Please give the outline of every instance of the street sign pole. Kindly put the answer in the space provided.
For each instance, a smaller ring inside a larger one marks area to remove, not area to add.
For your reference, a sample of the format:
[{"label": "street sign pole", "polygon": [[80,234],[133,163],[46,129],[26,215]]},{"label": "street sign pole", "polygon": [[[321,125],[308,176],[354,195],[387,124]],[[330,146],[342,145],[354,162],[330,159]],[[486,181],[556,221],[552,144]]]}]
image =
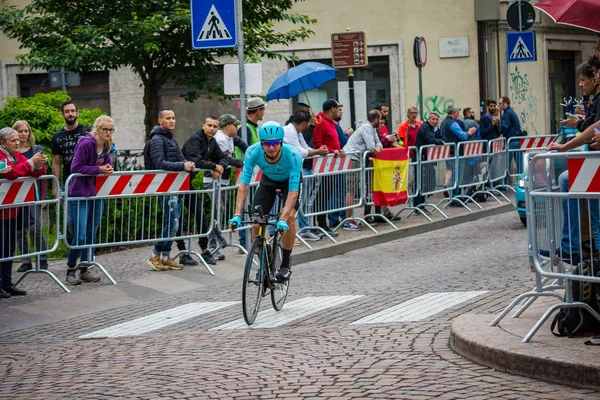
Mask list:
[{"label": "street sign pole", "polygon": [[236,0],[236,7],[237,11],[236,20],[236,26],[238,42],[238,56],[239,72],[240,94],[240,120],[242,124],[240,137],[246,140],[246,143],[250,144],[250,139],[248,135],[247,125],[246,121],[247,117],[246,108],[246,98],[245,75],[245,68],[244,61],[245,57],[244,52],[244,40],[242,24],[243,19],[242,0]]},{"label": "street sign pole", "polygon": [[348,82],[350,101],[350,111],[351,127],[354,131],[356,129],[355,118],[356,111],[355,108],[355,96],[354,81],[353,68],[348,68]]}]

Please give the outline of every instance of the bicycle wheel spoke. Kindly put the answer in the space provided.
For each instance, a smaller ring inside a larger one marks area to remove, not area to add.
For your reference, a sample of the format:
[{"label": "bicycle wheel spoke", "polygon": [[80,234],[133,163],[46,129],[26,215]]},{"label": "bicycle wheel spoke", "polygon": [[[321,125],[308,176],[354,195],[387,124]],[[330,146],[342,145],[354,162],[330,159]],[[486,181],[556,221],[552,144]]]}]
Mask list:
[{"label": "bicycle wheel spoke", "polygon": [[[288,292],[289,284],[289,280],[284,282],[273,282],[273,287],[271,291],[271,297],[273,308],[277,311],[281,310],[286,300]],[[277,246],[275,251],[274,270],[276,272],[282,262],[283,250],[281,245],[278,241]]]},{"label": "bicycle wheel spoke", "polygon": [[249,325],[253,323],[259,310],[263,285],[264,283],[262,274],[265,272],[261,267],[262,246],[260,239],[256,238],[254,241],[246,260],[242,292],[243,313],[245,321]]}]

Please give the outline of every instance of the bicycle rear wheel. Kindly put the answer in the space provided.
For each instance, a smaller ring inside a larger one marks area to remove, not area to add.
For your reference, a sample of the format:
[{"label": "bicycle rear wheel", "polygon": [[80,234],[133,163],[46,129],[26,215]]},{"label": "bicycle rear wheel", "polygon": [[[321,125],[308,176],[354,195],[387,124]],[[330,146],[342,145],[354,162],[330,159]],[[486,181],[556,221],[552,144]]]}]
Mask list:
[{"label": "bicycle rear wheel", "polygon": [[[272,282],[271,298],[273,307],[276,311],[280,311],[285,303],[287,297],[289,285],[289,280],[284,282]],[[279,241],[274,251],[274,260],[273,264],[274,268],[275,273],[280,266],[282,261],[283,251],[282,246]]]},{"label": "bicycle rear wheel", "polygon": [[260,239],[256,238],[253,242],[250,250],[247,256],[244,274],[242,293],[243,313],[244,319],[249,326],[253,323],[259,311],[264,280],[263,274],[265,273],[265,268],[262,268],[262,257],[263,247]]}]

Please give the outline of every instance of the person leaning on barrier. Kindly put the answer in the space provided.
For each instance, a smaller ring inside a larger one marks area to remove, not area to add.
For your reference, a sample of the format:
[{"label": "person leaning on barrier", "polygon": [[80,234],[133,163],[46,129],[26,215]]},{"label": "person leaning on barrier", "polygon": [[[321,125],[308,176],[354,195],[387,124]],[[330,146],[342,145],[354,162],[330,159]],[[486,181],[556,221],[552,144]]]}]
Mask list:
[{"label": "person leaning on barrier", "polygon": [[[29,225],[25,226],[18,230],[17,235],[17,242],[20,249],[22,263],[17,272],[23,272],[32,269],[32,257],[26,255],[30,253],[29,244],[29,238],[31,238],[34,247],[39,251],[47,251],[47,245],[42,228],[43,221],[42,214],[42,206],[36,205],[29,208],[30,214]],[[35,137],[27,121],[21,120],[13,123],[13,129],[17,131],[19,135],[20,145],[19,152],[29,160],[35,153],[43,153],[45,147],[35,144]],[[36,193],[36,198],[40,200],[48,200],[48,180],[42,180],[38,182],[39,192]],[[41,269],[48,269],[47,254],[43,254],[39,256]]]},{"label": "person leaning on barrier", "polygon": [[[317,115],[313,135],[313,139],[314,147],[320,147],[324,145],[328,148],[329,154],[333,154],[336,157],[345,155],[341,148],[334,120],[338,114],[338,109],[343,106],[336,99],[328,99],[322,104],[323,111]],[[333,179],[329,176],[321,176],[317,197],[317,205],[319,213],[317,219],[319,227],[331,236],[335,237],[339,235],[328,226],[326,213],[331,195]]]},{"label": "person leaning on barrier", "polygon": [[[227,222],[233,230],[241,226],[241,216],[249,191],[249,184],[252,178],[254,167],[258,166],[263,172],[259,185],[252,200],[252,209],[256,210],[260,205],[263,213],[268,213],[275,203],[277,191],[281,192],[281,199],[283,203],[277,224],[277,228],[283,230],[282,243],[283,251],[281,265],[275,277],[281,281],[287,281],[291,274],[291,254],[293,250],[296,230],[294,221],[296,212],[300,207],[299,196],[302,190],[302,176],[301,172],[302,158],[293,146],[283,144],[284,131],[281,125],[273,121],[267,121],[259,130],[260,142],[249,147],[245,157],[245,161],[236,201],[235,216]],[[259,226],[253,223],[252,228],[252,237],[256,237]]]},{"label": "person leaning on barrier", "polygon": [[[243,168],[243,158],[236,158],[235,147],[238,147],[244,154],[249,146],[237,134],[241,123],[233,114],[225,114],[219,117],[219,129],[215,135],[214,139],[228,159],[229,167]],[[218,251],[218,247],[223,248],[227,247],[229,244],[219,229],[219,224],[215,224],[215,228],[209,235],[208,250],[218,260],[224,260],[225,256]],[[220,182],[222,187],[230,185],[230,177],[232,168],[227,168],[221,176]],[[225,196],[222,192],[221,211],[227,213],[223,208],[226,203]]]},{"label": "person leaning on barrier", "polygon": [[[416,138],[415,145],[419,150],[422,146],[431,145],[445,145],[438,126],[440,115],[436,112],[430,112],[426,121],[420,127]],[[421,194],[422,190],[429,191],[435,188],[436,180],[436,171],[435,164],[431,163],[427,163],[422,166],[421,185],[419,193],[414,199],[414,206],[418,207],[425,202],[426,197]],[[427,153],[423,151],[421,160],[426,161],[427,159]],[[424,207],[420,207],[425,214],[431,214]]]},{"label": "person leaning on barrier", "polygon": [[[19,152],[20,142],[18,132],[9,127],[0,129],[0,161],[6,162],[6,167],[1,172],[0,177],[6,179],[13,180],[23,177],[38,177],[44,175],[46,171],[45,165],[48,160],[47,156],[41,153],[36,153],[29,160]],[[17,231],[21,222],[22,225],[21,207],[16,207],[12,208],[4,208],[0,209],[0,259],[13,257],[15,251]],[[15,287],[12,282],[12,260],[0,261],[0,298],[7,298],[12,296],[17,296],[26,295],[26,292]]]},{"label": "person leaning on barrier", "polygon": [[499,120],[497,116],[497,104],[495,100],[487,100],[486,105],[487,113],[483,114],[480,120],[480,135],[482,140],[488,140],[486,141],[497,139],[499,134]]},{"label": "person leaning on barrier", "polygon": [[[307,129],[312,118],[308,111],[298,110],[290,118],[291,122],[284,127],[284,144],[291,145],[296,149],[303,159],[316,156],[326,156],[328,152],[327,146],[323,145],[316,149],[311,148],[306,142],[302,133]],[[318,241],[322,237],[308,230],[304,230],[299,234],[304,240],[313,241]],[[309,226],[308,218],[304,216],[305,210],[300,209],[298,213],[298,223],[300,230]],[[308,163],[303,162],[302,171],[303,176],[308,176],[312,175],[312,160],[306,160]],[[312,196],[305,191],[304,196]],[[305,206],[306,201],[302,204]]]},{"label": "person leaning on barrier", "polygon": [[[367,115],[367,120],[363,120],[359,121],[357,129],[352,135],[343,149],[347,154],[352,153],[350,156],[353,170],[360,170],[363,153],[367,151],[377,155],[383,150],[383,146],[379,140],[377,130],[381,122],[381,113],[377,110],[370,110]],[[350,173],[346,175],[346,187],[345,206],[350,207],[354,204],[356,194],[360,193],[360,178],[354,173]],[[343,229],[353,231],[364,229],[362,224],[358,223],[353,220],[349,220],[344,223]],[[352,209],[346,209],[345,214],[346,218],[352,217]]]},{"label": "person leaning on barrier", "polygon": [[[447,108],[447,116],[441,124],[440,128],[442,137],[445,143],[454,143],[457,148],[459,142],[468,140],[478,131],[474,126],[465,131],[459,123],[459,114],[461,109],[455,104],[449,104]],[[454,161],[446,161],[447,169],[445,179],[445,186],[450,186],[451,181],[458,178],[453,176]],[[452,197],[459,195],[459,189],[457,188],[452,191]],[[451,201],[449,206],[460,206],[460,203]],[[451,156],[454,156],[455,149],[451,147]],[[447,193],[444,194],[446,197]]]},{"label": "person leaning on barrier", "polygon": [[[205,118],[204,122],[201,129],[193,134],[185,143],[182,150],[183,156],[194,163],[196,168],[206,170],[210,170],[205,173],[203,181],[205,189],[209,190],[214,187],[214,181],[218,181],[228,166],[228,161],[229,157],[222,151],[214,137],[218,130],[219,122],[217,117],[211,116]],[[206,234],[209,229],[209,222],[206,217],[204,210],[203,194],[191,194],[184,197],[184,203],[189,211],[189,215],[196,217],[196,225],[201,227],[201,234]],[[198,237],[198,242],[201,249],[201,255],[204,261],[208,264],[216,265],[216,260],[208,250],[208,236]],[[193,260],[189,255],[185,254],[180,257],[180,262],[186,261],[190,265]],[[184,240],[178,240],[177,243],[179,250],[186,251]],[[179,224],[178,233],[181,233],[182,224]],[[197,189],[192,187],[192,191]],[[194,176],[192,172],[192,181]]]},{"label": "person leaning on barrier", "polygon": [[[68,202],[68,211],[73,222],[73,237],[72,246],[90,245],[96,243],[96,237],[103,211],[103,199],[93,199],[96,193],[96,181],[95,176],[78,176],[71,178],[68,189],[68,197],[85,197],[89,199]],[[96,119],[91,133],[79,139],[75,149],[71,165],[71,172],[89,175],[110,175],[114,172],[111,163],[110,152],[114,130],[114,122],[112,118],[104,115]],[[100,280],[100,276],[95,269],[89,269],[85,266],[77,265],[78,257],[83,263],[88,261],[88,248],[82,249],[69,249],[67,260],[67,272],[66,283],[76,286],[82,282],[96,282]],[[79,269],[79,276],[76,275]]]},{"label": "person leaning on barrier", "polygon": [[[184,157],[179,146],[173,136],[173,131],[176,125],[175,113],[169,109],[162,109],[158,115],[158,125],[151,130],[150,147],[150,158],[155,168],[170,171],[183,171],[192,172],[196,165]],[[154,270],[163,271],[170,269],[179,270],[183,269],[183,265],[175,262],[170,257],[172,242],[171,238],[177,233],[182,212],[182,195],[158,195],[158,201],[162,207],[163,211],[162,221],[166,222],[160,236],[163,241],[156,242],[151,257],[146,261]]]}]

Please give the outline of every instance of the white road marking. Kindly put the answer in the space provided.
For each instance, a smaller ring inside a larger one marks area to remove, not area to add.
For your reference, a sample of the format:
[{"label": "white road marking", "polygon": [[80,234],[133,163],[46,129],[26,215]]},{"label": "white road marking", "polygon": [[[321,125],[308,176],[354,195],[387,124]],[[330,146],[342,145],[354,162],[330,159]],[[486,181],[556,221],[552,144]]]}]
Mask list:
[{"label": "white road marking", "polygon": [[346,296],[308,297],[293,301],[285,304],[282,310],[278,312],[271,308],[271,309],[259,312],[254,325],[248,326],[242,318],[219,326],[211,329],[212,330],[252,329],[274,328],[315,313],[325,309],[335,307],[350,301],[363,297],[363,295],[350,295]]},{"label": "white road marking", "polygon": [[116,325],[83,335],[78,339],[104,338],[140,335],[152,331],[176,324],[181,322],[201,315],[210,313],[240,303],[237,301],[231,301],[227,302],[214,302],[192,303],[180,306]]},{"label": "white road marking", "polygon": [[473,291],[469,292],[453,292],[429,293],[412,299],[370,315],[351,323],[352,325],[366,324],[421,321],[444,310],[486,293],[488,291]]}]

